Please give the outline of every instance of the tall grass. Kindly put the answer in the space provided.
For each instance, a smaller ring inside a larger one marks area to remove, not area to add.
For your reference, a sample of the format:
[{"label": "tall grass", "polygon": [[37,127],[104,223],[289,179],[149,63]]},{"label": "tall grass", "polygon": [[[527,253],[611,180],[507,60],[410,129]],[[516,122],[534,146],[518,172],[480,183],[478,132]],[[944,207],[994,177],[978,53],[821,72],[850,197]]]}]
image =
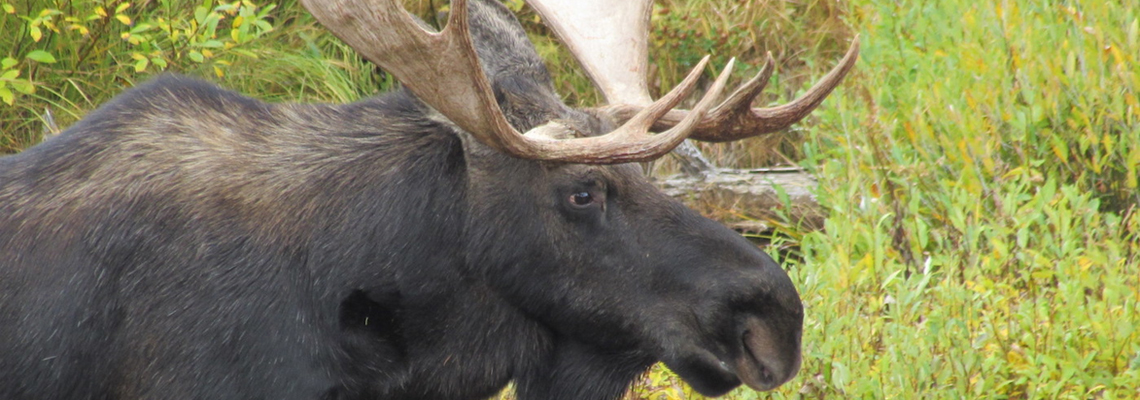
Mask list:
[{"label": "tall grass", "polygon": [[1135,100],[1140,81],[1139,11],[1122,3],[1011,1],[993,3],[951,0],[936,2],[852,2],[849,22],[865,35],[863,64],[843,95],[836,97],[809,133],[807,165],[815,166],[822,183],[818,195],[831,212],[826,231],[809,234],[803,241],[804,263],[798,272],[814,318],[805,383],[813,393],[869,397],[1134,398],[1140,395],[1140,310],[1140,220],[1134,213],[1138,200],[1136,173],[1140,160],[1140,111]]},{"label": "tall grass", "polygon": [[[855,33],[862,35],[862,58],[852,75],[811,118],[785,134],[727,145],[701,145],[722,165],[747,167],[791,160],[809,169],[819,177],[818,200],[830,212],[823,231],[799,230],[789,220],[774,241],[806,304],[805,363],[799,378],[767,395],[740,389],[728,398],[1140,398],[1140,225],[1137,171],[1140,167],[1140,9],[1120,1],[814,0],[794,1],[662,0],[654,7],[653,90],[670,87],[702,54],[711,53],[719,66],[733,55],[748,65],[736,73],[741,79],[754,71],[765,53],[771,50],[781,69],[760,105],[788,101],[831,67]],[[135,25],[121,23],[114,13],[85,22],[89,28],[107,24],[98,38],[62,29],[33,40],[27,27],[43,8],[62,9],[61,15],[94,15],[97,3],[1,0],[0,31],[20,35],[0,35],[0,55],[17,63],[0,65],[0,76],[13,94],[13,105],[0,104],[0,151],[15,151],[39,140],[47,107],[63,127],[117,92],[162,69],[154,64],[138,72],[134,53],[163,58],[167,69],[203,76],[240,91],[269,100],[350,101],[391,86],[391,81],[321,30],[293,1],[283,1],[261,18],[273,28],[236,41],[233,5],[262,10],[269,4],[176,1],[141,1],[122,10]],[[518,0],[510,0],[556,75],[556,84],[569,102],[590,105],[601,99],[537,19]],[[212,33],[196,28],[197,42],[152,31],[150,51],[120,38],[143,21],[175,20],[200,6],[222,18]],[[662,368],[656,368],[630,394],[630,398],[665,399],[700,398]],[[189,51],[208,40],[222,41],[222,50],[200,60]],[[419,0],[413,8],[428,18],[446,2]],[[28,57],[35,49],[51,53],[56,60],[48,64]],[[96,46],[95,56],[81,57],[83,46]],[[124,2],[107,1],[103,10],[114,10]]]},{"label": "tall grass", "polygon": [[[843,14],[851,29],[863,35],[863,53],[857,70],[808,125],[801,163],[819,176],[818,200],[830,211],[825,230],[798,236],[801,253],[787,264],[807,304],[804,369],[799,379],[770,396],[774,398],[1140,398],[1140,221],[1135,212],[1138,201],[1137,170],[1140,166],[1140,108],[1135,97],[1140,84],[1140,11],[1121,2],[977,1],[857,1],[849,2]],[[754,398],[743,390],[730,398]]]}]

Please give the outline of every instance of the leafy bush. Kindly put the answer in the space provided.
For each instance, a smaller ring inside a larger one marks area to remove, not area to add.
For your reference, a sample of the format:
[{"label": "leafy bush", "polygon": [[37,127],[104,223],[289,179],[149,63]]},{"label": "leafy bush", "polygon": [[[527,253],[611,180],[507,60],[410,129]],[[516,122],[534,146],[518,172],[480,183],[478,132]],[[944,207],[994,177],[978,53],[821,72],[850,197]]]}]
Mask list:
[{"label": "leafy bush", "polygon": [[205,0],[197,3],[186,0],[159,0],[134,3],[120,0],[81,2],[65,0],[44,0],[19,3],[0,3],[0,30],[17,34],[0,36],[0,100],[13,108],[0,109],[1,126],[0,153],[15,151],[38,142],[43,133],[55,133],[119,92],[156,73],[170,71],[210,77],[222,84],[266,99],[293,98],[306,95],[318,99],[348,101],[375,90],[377,82],[358,57],[320,31],[310,17],[294,3],[260,5],[250,1]]}]

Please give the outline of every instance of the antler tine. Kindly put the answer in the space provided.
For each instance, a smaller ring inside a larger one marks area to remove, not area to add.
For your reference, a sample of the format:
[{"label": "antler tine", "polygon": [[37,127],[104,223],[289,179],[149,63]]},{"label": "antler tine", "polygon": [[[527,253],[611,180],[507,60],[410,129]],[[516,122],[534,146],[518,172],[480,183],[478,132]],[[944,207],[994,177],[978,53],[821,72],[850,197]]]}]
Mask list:
[{"label": "antler tine", "polygon": [[856,36],[841,62],[821,79],[801,97],[787,104],[769,108],[751,109],[751,102],[763,89],[771,75],[772,67],[774,63],[769,52],[765,67],[755,78],[743,86],[709,115],[702,125],[691,137],[696,140],[715,142],[732,141],[777,131],[784,129],[808,115],[836,88],[857,61],[859,49],[859,37]]},{"label": "antler tine", "polygon": [[725,115],[732,117],[747,116],[751,109],[751,103],[766,87],[774,71],[774,61],[770,51],[768,52],[762,69],[756,76],[742,85],[711,112],[708,118],[715,120],[715,116]]},{"label": "antler tine", "polygon": [[[812,111],[839,85],[858,59],[859,47],[859,36],[856,36],[842,60],[801,97],[787,104],[769,108],[751,108],[751,103],[765,87],[774,69],[774,63],[769,53],[764,67],[754,78],[744,84],[705,117],[691,135],[690,139],[712,142],[722,142],[733,141],[782,130],[805,117]],[[673,110],[658,120],[652,129],[657,130],[669,129],[688,116],[689,110]],[[607,111],[619,121],[623,121],[640,111],[641,107],[621,104],[607,107]]]},{"label": "antler tine", "polygon": [[511,126],[495,100],[490,83],[484,74],[469,34],[467,0],[453,0],[448,23],[441,33],[433,33],[425,30],[393,0],[301,0],[305,7],[331,31],[364,56],[393,75],[418,97],[482,143],[515,157],[540,160],[594,164],[611,164],[654,159],[668,152],[690,134],[713,100],[720,95],[727,74],[722,75],[715,86],[687,116],[680,117],[668,132],[658,135],[649,135],[650,124],[673,107],[695,87],[697,78],[707,63],[707,57],[668,95],[638,112],[623,126],[603,136],[557,140],[549,139],[566,135],[549,135],[550,132],[569,133],[569,129],[554,121],[533,129],[534,135],[522,135]]},{"label": "antler tine", "polygon": [[[580,147],[560,147],[556,141],[549,141],[544,143],[541,150],[577,162],[589,164],[609,164],[650,161],[666,154],[688,137],[705,115],[707,111],[722,93],[735,61],[731,58],[714,83],[693,109],[668,131],[653,135],[648,134],[656,120],[676,106],[694,87],[709,59],[706,55],[683,81],[667,94],[652,104],[643,108],[618,129],[603,136],[574,139],[584,145]],[[609,148],[604,157],[599,156],[589,157],[593,148]]]}]

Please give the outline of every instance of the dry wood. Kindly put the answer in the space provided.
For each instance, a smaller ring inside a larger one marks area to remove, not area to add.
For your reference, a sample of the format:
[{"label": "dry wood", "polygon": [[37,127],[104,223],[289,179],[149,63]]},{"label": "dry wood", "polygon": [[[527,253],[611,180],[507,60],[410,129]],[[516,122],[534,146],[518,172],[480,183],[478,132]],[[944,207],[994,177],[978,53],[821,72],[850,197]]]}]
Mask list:
[{"label": "dry wood", "polygon": [[[797,229],[821,229],[825,213],[812,194],[817,184],[814,177],[798,168],[763,168],[742,170],[719,170],[706,176],[677,175],[658,180],[657,184],[665,193],[682,201],[689,206],[725,223],[737,230],[749,233],[760,233],[769,231],[777,224],[788,222],[798,225]],[[779,199],[777,185],[787,194],[790,202],[786,205]],[[786,220],[779,215],[787,216]]]}]

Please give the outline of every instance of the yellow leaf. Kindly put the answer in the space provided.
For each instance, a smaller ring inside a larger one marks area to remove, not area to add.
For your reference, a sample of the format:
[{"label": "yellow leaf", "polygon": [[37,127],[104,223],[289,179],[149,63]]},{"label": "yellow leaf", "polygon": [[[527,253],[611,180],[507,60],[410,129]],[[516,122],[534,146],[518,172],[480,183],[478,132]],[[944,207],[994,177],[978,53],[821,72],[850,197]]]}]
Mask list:
[{"label": "yellow leaf", "polygon": [[1016,352],[1011,350],[1007,352],[1006,357],[1008,362],[1014,366],[1025,366],[1026,362],[1023,356]]},{"label": "yellow leaf", "polygon": [[866,253],[862,259],[856,264],[856,269],[870,268],[873,264],[874,261],[871,253]]},{"label": "yellow leaf", "polygon": [[1088,271],[1091,267],[1093,263],[1092,262],[1089,258],[1085,257],[1080,257],[1078,260],[1078,264],[1082,272],[1084,271]]},{"label": "yellow leaf", "polygon": [[144,72],[149,65],[149,60],[144,57],[142,59],[137,61],[134,65],[135,71],[138,72]]},{"label": "yellow leaf", "polygon": [[42,38],[42,32],[38,27],[34,26],[30,26],[29,29],[29,33],[35,42],[39,42]]},{"label": "yellow leaf", "polygon": [[957,147],[963,159],[968,163],[973,163],[973,160],[969,152],[965,139],[957,141]]},{"label": "yellow leaf", "polygon": [[236,28],[241,26],[244,20],[244,17],[239,15],[240,16],[235,17],[232,23],[232,27]]},{"label": "yellow leaf", "polygon": [[15,98],[14,94],[8,89],[5,87],[0,87],[0,100],[9,105],[13,105]]},{"label": "yellow leaf", "polygon": [[105,18],[109,16],[105,9],[101,6],[98,7],[96,7],[95,12],[98,15]]},{"label": "yellow leaf", "polygon": [[1011,177],[1023,175],[1025,172],[1025,167],[1021,166],[1013,168],[1008,171],[1002,175],[1002,179],[1008,179]]},{"label": "yellow leaf", "polygon": [[214,71],[217,77],[222,78],[220,77],[224,77],[224,73],[217,65],[213,66]]},{"label": "yellow leaf", "polygon": [[124,15],[120,14],[116,15],[115,14],[115,19],[126,25],[130,25],[132,23],[131,22],[130,18]]},{"label": "yellow leaf", "polygon": [[1111,47],[1110,51],[1114,59],[1116,65],[1119,66],[1125,65],[1124,57],[1120,51],[1117,47]]},{"label": "yellow leaf", "polygon": [[1008,248],[1005,243],[1001,240],[996,238],[991,238],[990,242],[991,242],[993,256],[999,259],[1003,258],[1008,252]]},{"label": "yellow leaf", "polygon": [[1057,158],[1063,161],[1067,164],[1068,158],[1067,153],[1067,149],[1063,148],[1060,144],[1055,143],[1052,147],[1053,152]]}]

